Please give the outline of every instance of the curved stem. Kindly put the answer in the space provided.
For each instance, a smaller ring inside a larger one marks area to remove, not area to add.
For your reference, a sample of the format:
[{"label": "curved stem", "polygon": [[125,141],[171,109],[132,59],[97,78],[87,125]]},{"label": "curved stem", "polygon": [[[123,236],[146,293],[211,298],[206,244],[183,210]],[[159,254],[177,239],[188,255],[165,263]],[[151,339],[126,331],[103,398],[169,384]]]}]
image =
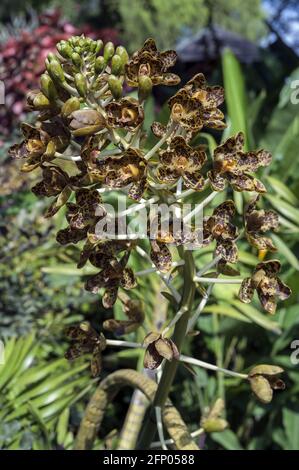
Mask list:
[{"label": "curved stem", "polygon": [[[128,386],[138,389],[143,392],[146,397],[149,401],[153,400],[157,386],[153,381],[134,370],[126,369],[122,369],[111,374],[107,377],[99,384],[86,409],[75,441],[75,450],[84,450],[91,449],[95,440],[108,405],[122,388]],[[200,450],[192,439],[188,430],[178,411],[174,408],[169,400],[167,400],[167,405],[162,411],[162,415],[164,423],[170,436],[173,440],[177,449],[184,450]],[[156,430],[156,422],[154,425]]]}]

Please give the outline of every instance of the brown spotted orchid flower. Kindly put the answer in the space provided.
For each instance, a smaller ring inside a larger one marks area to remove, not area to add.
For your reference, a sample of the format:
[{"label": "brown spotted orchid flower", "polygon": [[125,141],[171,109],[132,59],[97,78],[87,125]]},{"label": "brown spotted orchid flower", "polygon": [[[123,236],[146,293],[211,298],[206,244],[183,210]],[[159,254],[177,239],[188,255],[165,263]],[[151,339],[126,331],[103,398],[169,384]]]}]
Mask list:
[{"label": "brown spotted orchid flower", "polygon": [[103,267],[102,259],[104,259],[104,265],[107,258],[114,258],[122,252],[130,250],[134,245],[134,241],[120,240],[112,240],[99,238],[93,231],[87,233],[87,240],[80,254],[80,258],[77,267],[81,268],[85,265],[87,261],[90,261],[93,266],[98,267]]},{"label": "brown spotted orchid flower", "polygon": [[179,136],[175,136],[171,141],[167,150],[160,152],[159,159],[160,157],[160,163],[157,169],[157,177],[161,182],[168,183],[175,183],[181,176],[186,186],[186,187],[200,192],[204,188],[205,182],[204,177],[199,173],[206,160],[206,155],[204,151],[195,149],[188,145],[183,137]]},{"label": "brown spotted orchid flower", "polygon": [[285,371],[281,367],[270,365],[257,365],[251,369],[248,375],[248,380],[249,380],[252,391],[259,401],[263,403],[263,404],[267,404],[271,402],[273,397],[273,390],[285,390],[285,383],[280,379],[280,375]]},{"label": "brown spotted orchid flower", "polygon": [[121,287],[127,290],[136,287],[136,281],[132,269],[127,267],[126,266],[130,253],[128,251],[119,261],[115,258],[111,258],[110,256],[104,257],[102,259],[98,258],[93,263],[102,270],[99,273],[88,278],[85,284],[85,289],[93,293],[98,293],[101,287],[105,289],[102,299],[103,308],[111,308],[114,304],[116,302],[119,288]]},{"label": "brown spotted orchid flower", "polygon": [[263,307],[268,313],[273,314],[276,312],[277,302],[277,297],[281,300],[286,300],[291,294],[291,290],[287,285],[282,282],[278,276],[281,266],[280,262],[277,260],[270,260],[258,264],[255,268],[251,277],[245,278],[242,283],[239,293],[240,300],[245,303],[249,303],[252,301],[254,290],[256,290],[260,301]]},{"label": "brown spotted orchid flower", "polygon": [[203,219],[203,245],[207,245],[216,239],[216,248],[215,255],[221,257],[221,260],[231,263],[236,263],[238,259],[238,250],[235,241],[238,235],[238,229],[233,225],[232,220],[235,214],[235,205],[233,201],[226,201],[215,208],[212,215]]},{"label": "brown spotted orchid flower", "polygon": [[42,173],[43,179],[32,188],[32,192],[39,197],[50,197],[55,196],[54,200],[46,212],[45,217],[49,218],[56,214],[63,205],[65,205],[70,196],[72,192],[71,185],[70,186],[71,181],[67,173],[59,167],[54,165],[48,166],[42,166]]},{"label": "brown spotted orchid flower", "polygon": [[144,359],[144,367],[152,370],[158,368],[161,364],[164,358],[169,361],[173,359],[179,359],[179,352],[175,344],[172,340],[167,338],[163,338],[161,334],[157,332],[150,332],[144,339],[143,344],[146,348]]},{"label": "brown spotted orchid flower", "polygon": [[172,261],[172,255],[168,245],[172,245],[181,244],[180,241],[174,231],[173,223],[169,221],[165,224],[161,223],[161,216],[156,216],[151,219],[149,226],[151,233],[149,233],[151,251],[150,252],[150,257],[152,261],[156,267],[160,272],[167,272],[171,269]]},{"label": "brown spotted orchid flower", "polygon": [[80,175],[77,175],[77,179],[80,179],[85,182],[87,179],[91,183],[101,182],[104,177],[102,171],[97,169],[98,161],[100,157],[101,151],[102,146],[104,146],[106,142],[106,138],[104,138],[100,135],[96,134],[94,135],[86,137],[81,147],[81,161],[76,162],[76,165],[80,171]]},{"label": "brown spotted orchid flower", "polygon": [[140,151],[134,148],[130,148],[119,157],[115,156],[98,161],[96,167],[97,174],[101,176],[105,185],[111,188],[121,188],[130,185],[130,188],[127,195],[132,199],[137,201],[140,200],[147,186],[147,182],[146,178],[147,172],[147,161],[142,156]]},{"label": "brown spotted orchid flower", "polygon": [[212,87],[207,86],[205,78],[203,74],[198,74],[191,80],[172,97],[169,99],[168,103],[171,110],[171,116],[173,121],[179,124],[186,129],[193,132],[198,131],[204,127],[219,129],[224,129],[226,126],[223,121],[224,117],[223,113],[217,108],[224,100],[224,92],[223,88],[218,86]]},{"label": "brown spotted orchid flower", "polygon": [[244,140],[244,134],[241,132],[231,137],[215,149],[214,154],[213,170],[208,173],[211,185],[214,191],[222,191],[225,187],[227,181],[235,191],[255,191],[259,193],[265,193],[266,189],[263,183],[248,173],[254,172],[260,167],[264,167],[269,165],[271,161],[271,154],[264,150],[260,150],[252,152],[243,152]]},{"label": "brown spotted orchid flower", "polygon": [[98,334],[91,326],[88,322],[82,322],[80,325],[68,327],[65,332],[67,337],[73,342],[65,354],[66,359],[73,360],[82,355],[88,353],[92,353],[91,364],[91,374],[94,378],[101,374],[102,366],[102,352],[106,347],[106,339],[102,333]]},{"label": "brown spotted orchid flower", "polygon": [[135,300],[129,299],[122,300],[124,312],[128,319],[129,320],[108,319],[103,322],[103,328],[108,331],[115,333],[118,337],[135,331],[141,326],[144,321],[145,316],[144,315],[143,304],[141,301],[134,299]]},{"label": "brown spotted orchid flower", "polygon": [[247,205],[244,216],[245,222],[245,231],[248,242],[259,250],[267,250],[273,252],[277,250],[271,239],[271,238],[261,235],[268,231],[277,229],[279,225],[279,221],[277,213],[271,210],[257,210],[256,205],[259,199],[259,196],[257,196]]},{"label": "brown spotted orchid flower", "polygon": [[172,73],[168,73],[167,70],[175,64],[177,57],[176,51],[171,50],[163,52],[158,52],[154,39],[147,39],[142,47],[139,51],[135,52],[130,60],[126,65],[127,84],[134,87],[138,86],[140,77],[145,76],[149,77],[151,80],[153,85],[167,85],[171,86],[180,83],[180,78],[176,75]]},{"label": "brown spotted orchid flower", "polygon": [[130,97],[121,99],[119,102],[115,102],[109,103],[106,107],[106,111],[107,115],[106,120],[108,126],[114,128],[122,128],[129,131],[133,131],[143,122],[144,118],[144,112],[138,101],[133,98]]},{"label": "brown spotted orchid flower", "polygon": [[106,213],[102,205],[101,207],[102,200],[99,194],[96,190],[85,188],[81,188],[76,191],[75,195],[76,199],[76,203],[67,203],[67,212],[66,216],[69,226],[66,228],[59,231],[56,238],[58,242],[63,245],[70,243],[75,243],[86,238],[88,232]]},{"label": "brown spotted orchid flower", "polygon": [[43,122],[40,127],[34,127],[26,123],[21,124],[21,128],[24,138],[24,140],[19,144],[15,144],[10,148],[9,153],[12,157],[19,159],[26,159],[25,163],[21,166],[21,171],[29,172],[35,169],[44,162],[49,162],[55,158],[55,152],[63,152],[69,144],[70,133],[59,118],[56,118],[53,123]]},{"label": "brown spotted orchid flower", "polygon": [[168,243],[172,243],[175,241],[170,241],[162,236],[155,238],[157,239],[150,240],[151,251],[150,252],[150,257],[152,261],[156,267],[160,272],[167,272],[171,269],[172,261],[172,256],[170,251],[167,245]]}]

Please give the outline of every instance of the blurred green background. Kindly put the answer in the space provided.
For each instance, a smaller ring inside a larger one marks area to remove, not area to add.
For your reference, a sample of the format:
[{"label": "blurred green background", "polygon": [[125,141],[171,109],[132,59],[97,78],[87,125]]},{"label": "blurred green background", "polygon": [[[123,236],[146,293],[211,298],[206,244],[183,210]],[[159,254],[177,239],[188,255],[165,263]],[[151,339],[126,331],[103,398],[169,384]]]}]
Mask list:
[{"label": "blurred green background", "polygon": [[[38,199],[29,191],[37,176],[20,175],[17,163],[8,159],[7,150],[19,137],[19,122],[25,118],[30,122],[31,116],[26,111],[24,98],[27,91],[37,86],[45,57],[59,39],[81,32],[125,45],[131,53],[148,37],[154,37],[160,49],[176,48],[179,58],[176,68],[184,83],[197,72],[204,72],[210,82],[224,84],[226,91],[226,118],[229,125],[222,136],[202,134],[202,141],[211,149],[223,139],[241,129],[245,132],[248,149],[267,148],[273,153],[273,164],[261,174],[268,188],[265,205],[279,212],[281,227],[273,236],[283,268],[283,279],[293,288],[293,296],[271,318],[260,312],[257,304],[246,305],[236,301],[236,289],[217,287],[198,324],[201,334],[187,344],[184,353],[240,371],[254,364],[266,362],[281,365],[286,371],[286,391],[276,395],[271,405],[261,406],[250,394],[247,386],[238,380],[197,370],[194,376],[181,366],[171,396],[192,431],[198,429],[201,416],[217,397],[222,397],[226,404],[225,414],[230,426],[225,432],[206,435],[200,444],[209,449],[299,449],[299,366],[290,361],[292,341],[299,339],[298,274],[299,230],[299,168],[298,164],[299,108],[298,84],[299,76],[299,0],[245,1],[237,0],[116,0],[46,1],[2,0],[0,7],[0,79],[5,83],[6,101],[0,108],[0,338],[5,342],[6,365],[0,365],[0,449],[70,449],[86,403],[97,383],[90,379],[87,362],[78,360],[72,368],[62,356],[68,346],[62,330],[68,325],[86,318],[96,326],[112,314],[102,309],[98,298],[83,291],[83,278],[75,268],[79,248],[58,246],[54,235],[63,223],[63,213],[47,223],[43,216],[48,201]],[[111,431],[119,429],[132,395],[127,391],[110,407],[96,445],[98,449],[113,444]],[[137,295],[146,300],[150,313],[148,319],[154,323],[163,309],[159,279],[141,279]],[[119,352],[109,350],[104,357],[105,374],[122,367],[141,368],[142,358],[139,351]],[[154,120],[165,121],[166,111],[165,102],[172,90],[159,87],[147,105],[147,127]],[[258,261],[256,250],[240,243],[241,274],[247,274]],[[206,264],[211,254],[210,248],[195,252],[197,265]],[[238,193],[235,200],[240,215],[246,199]],[[126,339],[136,340],[136,334],[130,334]]]}]

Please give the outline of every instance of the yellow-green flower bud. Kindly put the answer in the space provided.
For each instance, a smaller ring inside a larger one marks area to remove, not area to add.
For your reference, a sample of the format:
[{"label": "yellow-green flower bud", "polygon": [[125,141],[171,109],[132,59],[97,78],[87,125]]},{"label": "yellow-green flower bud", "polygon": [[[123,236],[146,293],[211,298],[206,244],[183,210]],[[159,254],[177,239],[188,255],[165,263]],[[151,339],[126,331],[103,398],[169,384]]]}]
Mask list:
[{"label": "yellow-green flower bud", "polygon": [[49,54],[48,52],[47,58],[49,62],[52,62],[53,60],[57,61],[58,59],[57,55],[51,52]]},{"label": "yellow-green flower bud", "polygon": [[109,77],[108,84],[109,88],[112,94],[115,99],[119,99],[122,95],[122,85],[121,80],[119,80],[116,76],[112,75]]},{"label": "yellow-green flower bud", "polygon": [[114,49],[114,44],[110,41],[106,43],[104,49],[104,58],[107,63],[112,57],[114,53],[115,47]]},{"label": "yellow-green flower bud", "polygon": [[151,94],[152,90],[152,86],[153,86],[151,78],[148,76],[144,75],[139,77],[139,82],[138,95],[139,99],[141,102],[143,101]]},{"label": "yellow-green flower bud", "polygon": [[95,66],[94,64],[95,72],[96,74],[100,74],[105,68],[107,64],[103,56],[99,56],[95,61]]},{"label": "yellow-green flower bud", "polygon": [[87,83],[85,78],[81,73],[77,73],[74,78],[75,80],[75,86],[80,96],[85,97],[87,93]]},{"label": "yellow-green flower bud", "polygon": [[63,70],[61,64],[57,61],[59,60],[52,60],[48,65],[47,70],[49,74],[54,82],[58,82],[62,83],[65,82],[65,79]]},{"label": "yellow-green flower bud", "polygon": [[81,47],[81,48],[85,46],[85,41],[86,43],[85,39],[86,38],[81,36],[79,40],[79,47]]},{"label": "yellow-green flower bud", "polygon": [[115,54],[112,58],[111,63],[111,73],[115,75],[120,75],[123,71],[123,64],[120,56],[116,55]]},{"label": "yellow-green flower bud", "polygon": [[96,44],[95,49],[94,47],[94,52],[97,54],[102,49],[103,45],[103,41],[100,39],[98,40],[97,40],[95,44]]},{"label": "yellow-green flower bud", "polygon": [[116,49],[116,54],[120,56],[123,64],[124,65],[128,62],[129,58],[129,56],[126,50],[123,46],[118,46]]},{"label": "yellow-green flower bud", "polygon": [[42,93],[37,90],[35,91],[30,91],[27,95],[27,102],[30,107],[35,110],[40,110],[49,109],[51,105],[49,99]]},{"label": "yellow-green flower bud", "polygon": [[73,52],[71,56],[72,61],[73,63],[76,67],[80,68],[81,64],[82,64],[82,60],[80,55],[76,52]]},{"label": "yellow-green flower bud", "polygon": [[228,425],[227,421],[221,418],[208,418],[203,422],[202,426],[205,432],[208,433],[217,432],[221,432],[225,430],[228,426]]},{"label": "yellow-green flower bud", "polygon": [[45,73],[41,75],[40,82],[41,86],[41,90],[46,97],[51,101],[55,100],[55,99],[57,96],[57,91],[53,82],[49,75]]},{"label": "yellow-green flower bud", "polygon": [[67,117],[75,111],[79,110],[81,105],[80,102],[79,98],[75,97],[71,97],[64,103],[61,109],[61,113],[63,117]]},{"label": "yellow-green flower bud", "polygon": [[[58,50],[61,56],[67,59],[71,58],[73,50],[69,44],[63,44]],[[58,46],[57,47],[58,49]]]}]

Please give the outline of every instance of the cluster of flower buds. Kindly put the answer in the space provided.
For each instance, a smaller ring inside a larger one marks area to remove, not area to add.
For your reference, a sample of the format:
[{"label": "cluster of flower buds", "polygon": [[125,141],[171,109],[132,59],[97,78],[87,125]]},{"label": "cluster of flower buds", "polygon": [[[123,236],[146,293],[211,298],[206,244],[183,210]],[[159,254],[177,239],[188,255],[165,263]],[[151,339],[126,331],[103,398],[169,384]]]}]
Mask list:
[{"label": "cluster of flower buds", "polygon": [[[131,252],[143,253],[156,267],[163,279],[163,271],[171,272],[173,265],[171,245],[184,245],[186,238],[176,235],[174,226],[170,220],[168,232],[162,231],[159,224],[156,238],[150,240],[148,254],[141,248],[138,240],[129,238],[108,240],[97,234],[96,225],[105,218],[105,198],[111,189],[119,191],[137,203],[128,210],[132,213],[150,205],[152,200],[162,202],[176,200],[180,205],[184,194],[188,195],[212,188],[214,192],[198,205],[203,208],[219,191],[229,190],[265,193],[266,187],[253,174],[260,168],[270,164],[271,156],[266,150],[244,151],[244,133],[239,132],[215,148],[213,155],[208,156],[204,146],[194,146],[194,139],[203,127],[222,130],[225,126],[223,113],[219,108],[224,99],[223,87],[208,85],[203,74],[196,75],[169,99],[169,119],[166,125],[155,121],[150,128],[158,140],[153,147],[149,148],[143,126],[145,116],[144,103],[155,85],[178,85],[180,78],[167,70],[175,64],[176,51],[159,52],[153,39],[147,40],[142,48],[130,57],[124,47],[80,36],[58,42],[57,53],[48,54],[46,61],[46,72],[41,76],[40,89],[29,93],[28,102],[32,110],[39,111],[36,126],[22,125],[24,140],[10,149],[12,156],[24,160],[22,171],[41,170],[42,180],[32,189],[36,196],[54,197],[46,216],[51,217],[66,204],[67,227],[58,232],[57,241],[62,244],[82,242],[82,249],[78,267],[82,267],[88,262],[100,271],[86,279],[85,288],[92,293],[103,292],[102,303],[105,308],[111,308],[123,294],[122,289],[129,290],[137,285],[136,278],[129,264]],[[242,228],[236,225],[238,218],[234,202],[227,200],[214,209],[211,215],[203,219],[202,241],[197,249],[215,242],[214,263],[217,277],[223,274],[234,276],[239,272],[230,265],[238,262],[237,240],[244,234],[253,247],[271,252],[276,250],[271,239],[264,236],[265,232],[278,227],[278,218],[274,212],[256,208],[260,196],[255,196],[245,210]],[[274,259],[257,264],[251,277],[244,279],[239,296],[241,301],[250,302],[256,289],[263,308],[271,314],[275,313],[277,296],[283,300],[289,297],[291,291],[278,277],[280,263]],[[160,333],[150,333],[145,340],[145,367],[157,368],[164,359],[170,360],[179,358],[178,349],[171,339]],[[109,319],[104,324],[104,328],[119,335],[131,332],[140,326],[144,319],[143,307],[135,300],[124,300],[123,305],[127,320]],[[137,98],[122,95],[129,87],[137,88]],[[92,338],[97,358],[100,347],[97,339]],[[191,237],[196,236],[196,229],[192,226]]]},{"label": "cluster of flower buds", "polygon": [[[59,10],[54,10],[41,14],[32,21],[24,24],[16,35],[11,35],[9,28],[6,35],[2,30],[2,39],[0,42],[0,75],[5,84],[5,105],[0,107],[0,134],[5,135],[10,134],[15,127],[24,116],[27,111],[24,98],[29,90],[38,86],[40,76],[44,69],[44,63],[46,58],[49,53],[53,53],[57,42],[61,40],[67,40],[71,34],[80,34],[84,33],[94,37],[101,37],[107,40],[116,38],[116,32],[113,30],[94,30],[88,26],[77,28],[70,23],[62,19]],[[18,21],[17,25],[22,21]]]}]

